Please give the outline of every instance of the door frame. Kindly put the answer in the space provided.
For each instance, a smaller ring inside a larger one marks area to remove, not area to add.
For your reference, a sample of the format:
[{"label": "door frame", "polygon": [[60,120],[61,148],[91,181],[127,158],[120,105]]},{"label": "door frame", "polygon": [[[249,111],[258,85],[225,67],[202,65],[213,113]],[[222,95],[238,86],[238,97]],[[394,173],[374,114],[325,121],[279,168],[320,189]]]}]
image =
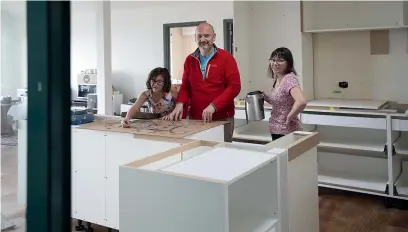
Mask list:
[{"label": "door frame", "polygon": [[163,24],[163,45],[164,63],[164,67],[168,69],[170,73],[171,73],[170,44],[170,29],[172,28],[185,27],[190,27],[197,26],[202,23],[206,23],[206,21],[190,21],[192,22],[187,22],[173,23]]},{"label": "door frame", "polygon": [[234,25],[233,24],[233,19],[224,19],[223,22],[223,27],[224,45],[224,50],[228,51],[229,53],[233,55],[234,53],[233,48],[231,51],[231,46],[233,42],[233,41],[230,40],[228,26],[230,24]]},{"label": "door frame", "polygon": [[70,80],[71,20],[71,1],[26,1],[27,29],[27,78],[29,98],[28,103],[27,130],[27,199],[26,232],[51,231],[59,232],[71,231],[71,126],[70,110],[71,100]]}]

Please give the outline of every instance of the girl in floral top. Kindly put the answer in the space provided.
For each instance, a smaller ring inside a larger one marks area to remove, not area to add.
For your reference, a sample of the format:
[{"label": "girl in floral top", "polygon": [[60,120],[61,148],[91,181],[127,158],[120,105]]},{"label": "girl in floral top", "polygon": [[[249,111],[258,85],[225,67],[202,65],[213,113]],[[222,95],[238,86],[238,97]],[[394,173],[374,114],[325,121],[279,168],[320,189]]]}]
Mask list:
[{"label": "girl in floral top", "polygon": [[281,47],[272,52],[269,60],[270,62],[268,70],[274,80],[272,90],[268,93],[264,93],[264,99],[273,106],[269,120],[269,129],[273,140],[279,139],[281,137],[294,131],[302,130],[301,123],[297,115],[302,112],[306,105],[306,101],[297,79],[297,74],[294,68],[294,63],[291,51],[287,48]]},{"label": "girl in floral top", "polygon": [[172,86],[171,82],[171,78],[168,69],[159,67],[154,69],[149,73],[148,78],[146,84],[146,90],[140,94],[136,101],[129,110],[125,118],[122,122],[123,127],[129,127],[129,121],[135,113],[140,111],[141,106],[146,102],[149,107],[151,113],[158,113],[162,117],[166,116],[172,112],[175,106],[175,100],[177,97],[178,92],[175,87]]}]

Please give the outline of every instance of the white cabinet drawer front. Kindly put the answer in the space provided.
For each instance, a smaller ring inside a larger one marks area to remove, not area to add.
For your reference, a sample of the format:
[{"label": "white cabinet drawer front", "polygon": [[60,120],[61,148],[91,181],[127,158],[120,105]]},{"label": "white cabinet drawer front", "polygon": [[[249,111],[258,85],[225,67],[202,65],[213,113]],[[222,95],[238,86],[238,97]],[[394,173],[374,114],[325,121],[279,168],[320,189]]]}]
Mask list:
[{"label": "white cabinet drawer front", "polygon": [[386,129],[386,118],[379,118],[357,117],[340,116],[328,115],[306,114],[301,114],[301,120],[303,124],[309,124],[320,125],[333,126],[352,127],[361,128],[382,129]]},{"label": "white cabinet drawer front", "polygon": [[392,119],[392,130],[403,131],[408,131],[408,119]]}]

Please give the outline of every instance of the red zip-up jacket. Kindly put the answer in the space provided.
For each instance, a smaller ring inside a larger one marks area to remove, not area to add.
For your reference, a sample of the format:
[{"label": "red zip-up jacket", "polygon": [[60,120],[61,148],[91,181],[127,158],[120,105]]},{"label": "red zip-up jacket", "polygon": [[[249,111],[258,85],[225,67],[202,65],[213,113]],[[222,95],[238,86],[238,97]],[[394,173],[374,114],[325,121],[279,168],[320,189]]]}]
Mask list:
[{"label": "red zip-up jacket", "polygon": [[214,45],[216,52],[208,62],[206,68],[206,77],[204,80],[201,70],[199,57],[200,53],[199,49],[187,57],[184,64],[184,71],[177,101],[183,103],[185,107],[189,102],[190,110],[190,118],[193,119],[202,120],[202,111],[211,104],[215,107],[216,110],[213,115],[212,119],[216,120],[234,117],[235,111],[234,98],[239,94],[241,87],[240,75],[237,64],[233,56],[228,52],[222,49],[218,48]]}]

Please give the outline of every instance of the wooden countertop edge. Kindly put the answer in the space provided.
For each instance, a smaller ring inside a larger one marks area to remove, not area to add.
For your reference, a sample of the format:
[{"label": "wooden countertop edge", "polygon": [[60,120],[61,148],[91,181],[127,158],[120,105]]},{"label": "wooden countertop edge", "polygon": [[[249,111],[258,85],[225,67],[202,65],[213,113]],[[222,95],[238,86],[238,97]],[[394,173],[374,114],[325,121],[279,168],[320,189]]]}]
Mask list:
[{"label": "wooden countertop edge", "polygon": [[290,161],[295,159],[308,151],[314,147],[317,147],[320,142],[320,136],[318,132],[304,132],[300,131],[298,132],[294,132],[292,133],[296,135],[300,135],[304,136],[304,137],[291,144],[290,146],[286,148],[288,151],[288,159],[289,163]]},{"label": "wooden countertop edge", "polygon": [[[215,128],[215,127],[223,125],[230,123],[231,122],[225,121],[212,121],[208,127],[204,130],[194,132],[185,133],[185,134],[166,136],[168,135],[159,135],[136,133],[130,131],[123,131],[112,129],[102,128],[96,128],[92,125],[98,124],[102,124],[102,121],[95,121],[97,122],[93,122],[80,125],[76,126],[76,129],[81,129],[99,131],[104,131],[114,133],[134,134],[133,135],[133,137],[137,139],[143,139],[161,141],[165,141],[174,142],[174,140],[178,140],[182,141],[185,137],[190,136],[194,134],[199,133],[206,130]],[[198,120],[193,120],[196,121]]]}]

